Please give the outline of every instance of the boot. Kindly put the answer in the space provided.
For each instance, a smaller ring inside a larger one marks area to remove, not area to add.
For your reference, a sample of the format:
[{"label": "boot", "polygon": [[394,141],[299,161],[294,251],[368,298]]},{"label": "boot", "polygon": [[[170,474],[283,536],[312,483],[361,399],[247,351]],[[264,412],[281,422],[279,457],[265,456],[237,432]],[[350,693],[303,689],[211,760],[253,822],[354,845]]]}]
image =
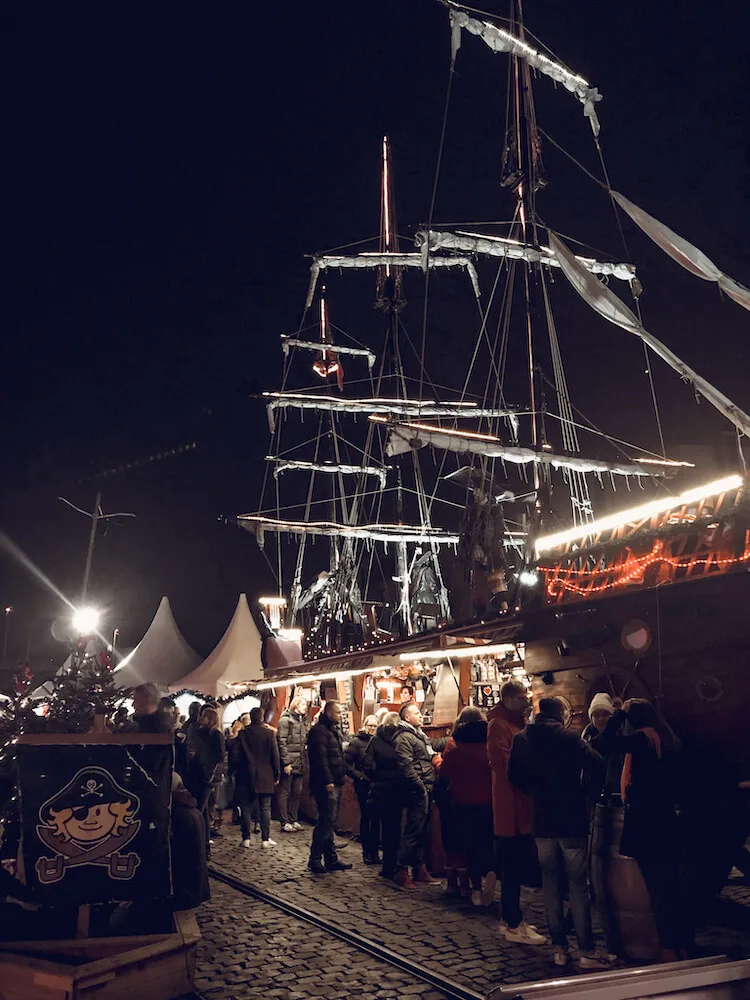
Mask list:
[{"label": "boot", "polygon": [[325,874],[328,870],[322,863],[319,859],[314,859],[310,858],[308,865],[308,868],[312,873],[317,874]]},{"label": "boot", "polygon": [[399,887],[403,889],[415,889],[416,887],[409,873],[408,869],[402,869],[397,870],[393,878],[393,882]]},{"label": "boot", "polygon": [[465,898],[470,898],[471,892],[470,878],[469,877],[468,870],[464,868],[458,868],[457,870],[459,889],[460,895]]},{"label": "boot", "polygon": [[423,863],[413,868],[412,873],[413,882],[416,883],[434,885],[440,884],[439,880],[433,878],[427,869],[425,864]]},{"label": "boot", "polygon": [[446,867],[446,876],[447,880],[445,890],[446,895],[455,897],[460,896],[460,889],[458,879],[458,873],[456,867]]}]

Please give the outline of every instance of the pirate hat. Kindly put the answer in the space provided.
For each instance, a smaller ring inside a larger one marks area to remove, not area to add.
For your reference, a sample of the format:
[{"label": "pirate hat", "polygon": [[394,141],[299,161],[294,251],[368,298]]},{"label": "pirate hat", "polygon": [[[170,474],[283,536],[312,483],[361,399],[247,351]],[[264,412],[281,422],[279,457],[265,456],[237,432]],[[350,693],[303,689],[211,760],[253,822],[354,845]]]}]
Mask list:
[{"label": "pirate hat", "polygon": [[65,787],[44,803],[40,810],[40,817],[43,823],[50,823],[52,810],[57,813],[66,808],[75,809],[81,807],[87,808],[107,803],[129,803],[137,810],[140,805],[138,797],[119,786],[110,773],[102,768],[91,765],[78,771]]}]

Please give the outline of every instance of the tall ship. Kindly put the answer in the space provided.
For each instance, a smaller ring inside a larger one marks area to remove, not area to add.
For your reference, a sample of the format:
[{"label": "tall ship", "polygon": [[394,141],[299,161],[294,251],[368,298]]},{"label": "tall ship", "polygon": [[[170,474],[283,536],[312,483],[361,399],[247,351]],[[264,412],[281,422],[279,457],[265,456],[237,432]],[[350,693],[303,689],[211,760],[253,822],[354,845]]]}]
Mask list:
[{"label": "tall ship", "polygon": [[[262,394],[271,433],[259,509],[237,518],[265,550],[277,577],[278,593],[264,600],[272,638],[294,651],[268,665],[268,677],[360,677],[360,713],[394,662],[402,679],[424,677],[435,719],[439,715],[437,673],[453,676],[460,703],[494,704],[502,677],[523,673],[534,691],[561,695],[568,703],[573,724],[580,723],[595,692],[651,698],[699,761],[720,761],[727,776],[746,764],[744,680],[750,645],[750,525],[743,440],[750,430],[750,415],[673,351],[663,332],[650,326],[641,298],[646,279],[629,253],[627,241],[643,233],[678,266],[717,286],[717,308],[750,310],[750,292],[683,237],[611,186],[600,140],[603,95],[529,33],[519,0],[503,19],[448,0],[443,3],[450,40],[450,77],[444,122],[461,60],[494,60],[499,81],[507,79],[504,137],[493,220],[442,226],[434,217],[447,129],[443,129],[429,217],[405,232],[396,225],[398,153],[382,138],[379,235],[311,256],[309,286],[298,329],[281,335],[282,380]],[[613,371],[609,426],[598,427],[569,389],[569,369],[590,363],[571,347],[582,322],[602,339],[628,335],[652,407],[657,447],[634,444],[617,413],[629,389]],[[655,366],[670,368],[676,382],[669,399],[684,408],[698,399],[722,418],[733,445],[719,467],[703,468],[687,447],[666,448],[654,372]],[[613,237],[607,254],[559,230],[554,206],[566,197],[545,170],[544,155],[551,146],[580,170],[581,185],[611,203]],[[579,129],[570,135],[551,137],[537,118],[536,93],[556,89],[543,98],[579,105]],[[598,174],[581,165],[579,150],[593,142]]]}]

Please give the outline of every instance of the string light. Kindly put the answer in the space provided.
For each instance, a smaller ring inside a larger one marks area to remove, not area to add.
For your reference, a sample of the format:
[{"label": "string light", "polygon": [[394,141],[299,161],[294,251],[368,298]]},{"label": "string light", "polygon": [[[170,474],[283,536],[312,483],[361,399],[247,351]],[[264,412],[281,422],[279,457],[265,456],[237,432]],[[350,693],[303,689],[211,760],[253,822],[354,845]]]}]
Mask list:
[{"label": "string light", "polygon": [[[618,568],[625,571],[615,580],[594,586],[580,586],[556,575],[547,585],[547,593],[552,597],[559,596],[560,590],[573,592],[584,596],[612,589],[630,583],[652,564],[667,564],[674,568],[683,568],[687,574],[697,565],[702,564],[706,567],[725,567],[750,561],[750,547],[746,546],[745,551],[739,557],[716,558],[712,553],[699,557],[695,557],[686,563],[684,557],[671,557],[652,552],[647,556],[628,561],[619,567],[592,571],[574,570],[565,571],[570,575],[587,576],[591,579],[616,572]],[[560,570],[540,568],[543,573],[556,573]]]}]

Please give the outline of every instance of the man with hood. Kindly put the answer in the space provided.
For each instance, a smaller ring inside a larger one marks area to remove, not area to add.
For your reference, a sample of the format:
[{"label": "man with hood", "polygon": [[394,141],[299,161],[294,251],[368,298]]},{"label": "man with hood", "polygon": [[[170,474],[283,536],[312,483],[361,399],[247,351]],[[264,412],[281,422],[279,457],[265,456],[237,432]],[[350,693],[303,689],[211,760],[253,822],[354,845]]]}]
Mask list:
[{"label": "man with hood", "polygon": [[369,777],[368,804],[373,810],[382,830],[382,867],[379,873],[382,878],[393,879],[396,873],[396,865],[401,836],[403,809],[400,774],[394,744],[401,720],[397,712],[386,712],[374,736],[370,741],[365,752],[362,770]]},{"label": "man with hood", "polygon": [[500,703],[488,713],[487,753],[492,774],[492,809],[496,854],[495,871],[501,882],[501,932],[506,939],[518,943],[533,945],[545,945],[546,939],[524,920],[520,905],[520,893],[524,869],[531,867],[533,851],[531,832],[531,808],[528,796],[508,782],[507,769],[514,737],[525,729],[529,704],[525,686],[519,681],[509,680],[500,688]]},{"label": "man with hood", "polygon": [[580,774],[594,782],[601,781],[604,769],[602,757],[584,742],[577,733],[564,728],[564,704],[559,698],[541,698],[535,722],[514,738],[508,766],[508,781],[532,800],[532,826],[542,873],[542,884],[546,915],[553,946],[555,965],[564,966],[568,960],[568,945],[561,888],[563,874],[567,877],[571,911],[580,950],[579,965],[586,970],[607,968],[606,956],[595,948],[588,891],[588,811]]}]

